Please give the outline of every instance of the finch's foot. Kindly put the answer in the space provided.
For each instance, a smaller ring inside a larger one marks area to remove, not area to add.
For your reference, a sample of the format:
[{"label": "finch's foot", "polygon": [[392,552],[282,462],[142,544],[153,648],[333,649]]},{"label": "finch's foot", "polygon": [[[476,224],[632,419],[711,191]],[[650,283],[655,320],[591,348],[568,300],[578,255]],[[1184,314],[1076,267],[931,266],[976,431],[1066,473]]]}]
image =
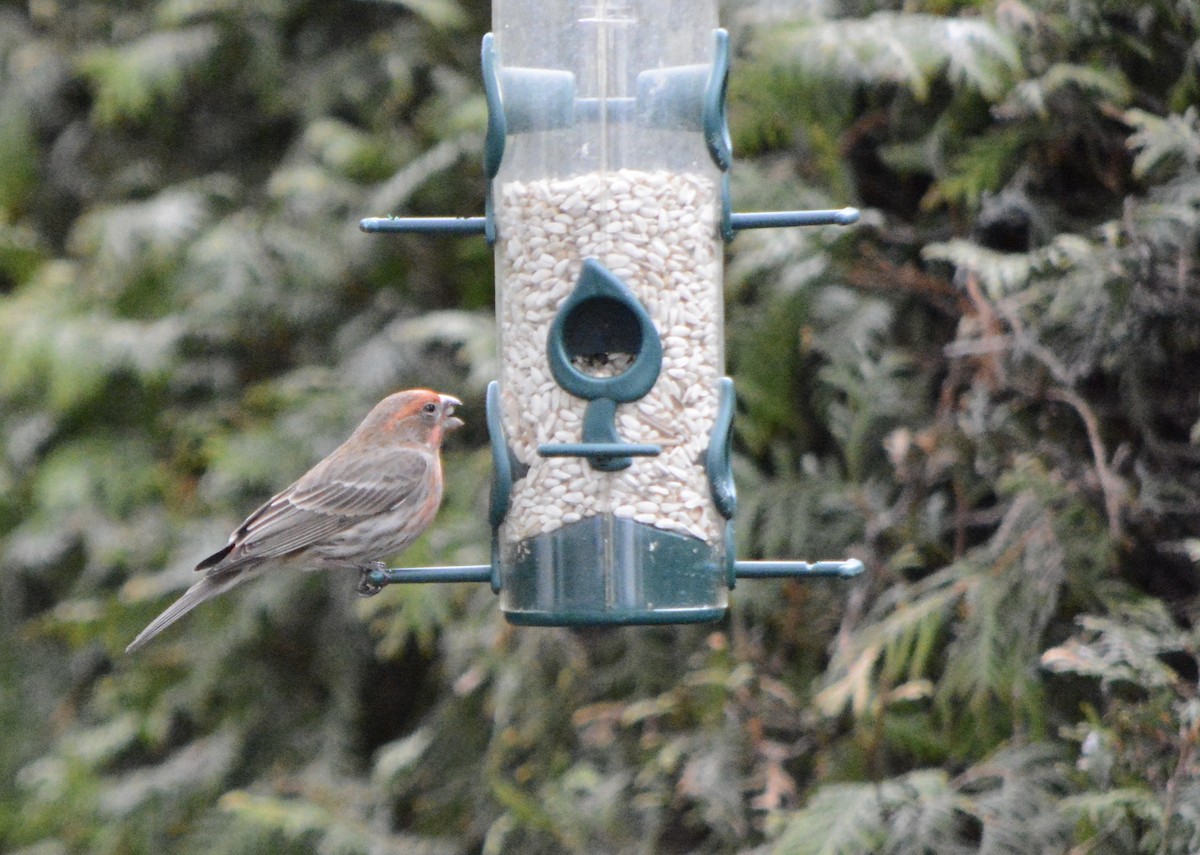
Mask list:
[{"label": "finch's foot", "polygon": [[376,562],[371,564],[359,567],[360,577],[355,589],[359,595],[363,597],[370,597],[379,593],[384,586],[371,579],[372,573],[384,571],[387,566],[382,562]]}]

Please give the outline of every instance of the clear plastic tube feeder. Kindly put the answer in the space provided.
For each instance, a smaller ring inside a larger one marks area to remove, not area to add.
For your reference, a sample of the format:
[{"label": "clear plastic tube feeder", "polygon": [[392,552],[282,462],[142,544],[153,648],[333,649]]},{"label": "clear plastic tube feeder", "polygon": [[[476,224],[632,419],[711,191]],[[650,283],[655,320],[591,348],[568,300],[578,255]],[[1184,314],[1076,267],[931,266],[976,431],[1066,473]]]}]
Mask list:
[{"label": "clear plastic tube feeder", "polygon": [[[737,507],[729,456],[734,387],[724,375],[722,247],[738,228],[854,222],[855,210],[732,214],[727,178],[732,159],[725,117],[729,38],[717,27],[716,0],[496,0],[481,57],[489,113],[484,165],[491,180],[484,217],[461,220],[365,219],[367,231],[481,232],[494,244],[500,377],[489,389],[487,417],[494,464],[491,511],[492,565],[475,568],[432,568],[417,580],[490,578],[510,623],[541,625],[675,623],[720,619],[737,576],[854,575],[863,566],[858,562],[736,562],[732,521]],[[380,582],[411,581],[411,570],[382,571]]]},{"label": "clear plastic tube feeder", "polygon": [[500,421],[515,467],[508,510],[499,531],[501,604],[510,622],[557,623],[566,615],[604,623],[712,620],[727,608],[723,518],[713,500],[705,458],[716,422],[723,369],[721,246],[719,227],[720,170],[706,151],[699,109],[713,68],[715,3],[622,0],[564,3],[498,0],[494,8],[494,61],[509,134],[491,192],[496,227],[497,315],[500,349]]}]

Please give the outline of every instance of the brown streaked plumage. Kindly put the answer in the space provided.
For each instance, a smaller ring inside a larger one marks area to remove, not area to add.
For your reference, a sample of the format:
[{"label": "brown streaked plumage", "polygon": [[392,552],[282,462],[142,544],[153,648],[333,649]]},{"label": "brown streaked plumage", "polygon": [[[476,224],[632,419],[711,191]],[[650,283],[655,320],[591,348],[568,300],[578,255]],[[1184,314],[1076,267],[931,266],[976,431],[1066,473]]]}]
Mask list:
[{"label": "brown streaked plumage", "polygon": [[282,566],[297,569],[350,568],[364,573],[358,589],[365,594],[375,593],[365,581],[365,573],[408,546],[433,521],[442,498],[441,445],[444,435],[463,424],[453,413],[460,401],[423,388],[394,393],[376,405],[346,441],[293,484],[263,504],[236,529],[225,546],[195,566],[206,574],[134,639],[126,652],[138,649],[198,605],[267,570]]}]

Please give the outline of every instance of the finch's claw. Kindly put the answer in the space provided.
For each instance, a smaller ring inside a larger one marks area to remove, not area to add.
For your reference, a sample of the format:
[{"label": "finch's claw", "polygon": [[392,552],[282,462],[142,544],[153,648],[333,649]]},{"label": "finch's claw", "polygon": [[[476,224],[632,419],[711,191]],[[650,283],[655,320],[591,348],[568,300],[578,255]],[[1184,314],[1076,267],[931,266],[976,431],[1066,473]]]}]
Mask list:
[{"label": "finch's claw", "polygon": [[386,569],[386,565],[381,562],[377,562],[360,568],[360,577],[355,589],[359,595],[363,597],[370,597],[379,593],[382,589],[383,585],[373,579],[371,575],[377,572],[381,572]]}]

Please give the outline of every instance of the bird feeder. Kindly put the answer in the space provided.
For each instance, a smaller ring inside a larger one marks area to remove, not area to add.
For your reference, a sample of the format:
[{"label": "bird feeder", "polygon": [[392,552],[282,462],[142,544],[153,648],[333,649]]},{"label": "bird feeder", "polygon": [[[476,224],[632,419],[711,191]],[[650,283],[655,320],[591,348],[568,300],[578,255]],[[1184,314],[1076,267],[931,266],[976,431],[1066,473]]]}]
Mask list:
[{"label": "bird feeder", "polygon": [[509,622],[528,625],[650,624],[708,621],[721,618],[738,577],[853,576],[863,569],[860,561],[737,561],[735,547],[736,496],[729,457],[735,392],[724,372],[722,245],[743,228],[854,223],[857,210],[733,213],[728,179],[732,156],[724,106],[729,65],[728,34],[717,27],[716,0],[495,0],[492,32],[483,38],[481,64],[489,111],[484,164],[490,183],[483,218],[370,218],[360,224],[365,231],[481,234],[494,246],[500,375],[488,388],[487,417],[494,467],[491,497],[492,561],[489,565],[376,571],[373,583],[490,580]]}]

